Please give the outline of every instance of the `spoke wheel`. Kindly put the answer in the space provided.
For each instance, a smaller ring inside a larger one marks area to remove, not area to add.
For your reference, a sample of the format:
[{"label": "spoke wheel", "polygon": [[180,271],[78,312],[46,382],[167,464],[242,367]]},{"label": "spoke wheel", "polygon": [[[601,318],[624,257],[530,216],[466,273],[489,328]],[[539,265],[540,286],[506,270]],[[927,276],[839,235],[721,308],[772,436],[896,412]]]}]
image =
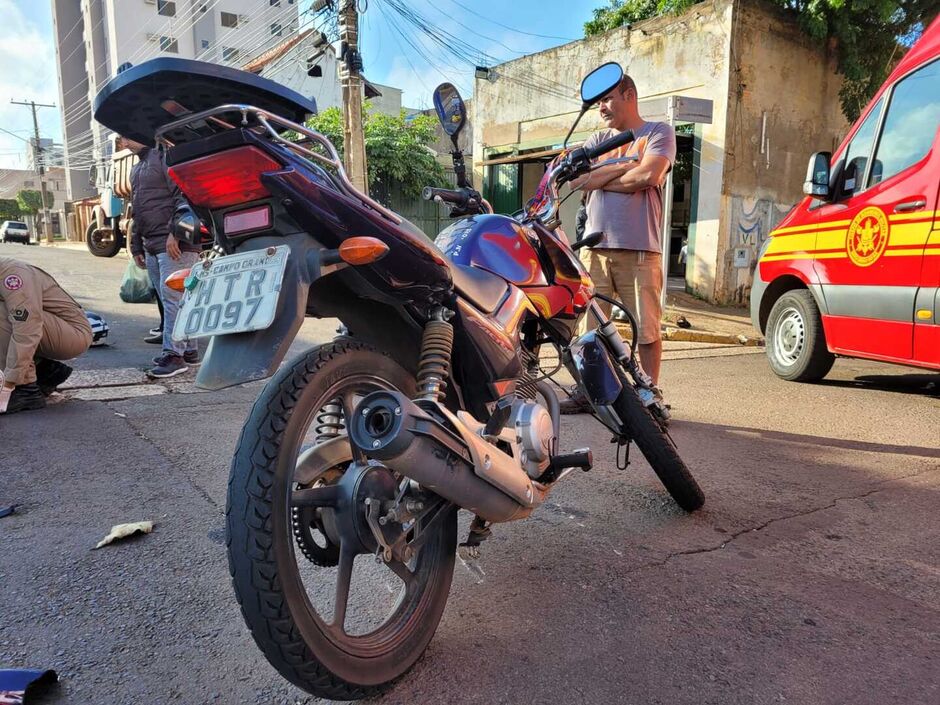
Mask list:
[{"label": "spoke wheel", "polygon": [[[444,609],[452,577],[456,543],[456,510],[451,507],[441,519],[402,525],[386,520],[376,540],[377,512],[394,501],[403,485],[400,477],[351,448],[340,424],[333,424],[331,438],[322,437],[322,410],[337,404],[348,419],[364,395],[377,389],[398,389],[412,394],[415,381],[389,358],[353,341],[343,340],[317,349],[282,370],[267,385],[246,423],[233,464],[229,493],[229,556],[235,587],[249,628],[270,662],[290,681],[323,698],[351,699],[377,693],[412,666],[432,637]],[[388,560],[376,560],[384,545],[400,546],[424,532],[423,541],[413,556],[397,553]]]}]

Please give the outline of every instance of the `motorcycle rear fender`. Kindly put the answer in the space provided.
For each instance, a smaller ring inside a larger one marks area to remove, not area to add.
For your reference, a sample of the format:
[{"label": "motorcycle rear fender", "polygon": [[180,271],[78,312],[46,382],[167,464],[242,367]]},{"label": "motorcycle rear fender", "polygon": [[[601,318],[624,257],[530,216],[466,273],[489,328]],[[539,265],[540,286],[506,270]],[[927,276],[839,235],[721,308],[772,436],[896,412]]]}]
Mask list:
[{"label": "motorcycle rear fender", "polygon": [[570,345],[569,352],[583,389],[592,403],[597,407],[611,405],[620,395],[623,385],[608,351],[597,331],[589,331]]},{"label": "motorcycle rear fender", "polygon": [[304,319],[310,284],[321,276],[320,253],[322,246],[306,232],[298,232],[290,235],[264,236],[248,240],[238,248],[238,252],[264,249],[286,244],[291,248],[282,283],[274,320],[270,326],[263,330],[212,337],[196,380],[197,387],[214,390],[265,378],[273,374],[284,358]]}]

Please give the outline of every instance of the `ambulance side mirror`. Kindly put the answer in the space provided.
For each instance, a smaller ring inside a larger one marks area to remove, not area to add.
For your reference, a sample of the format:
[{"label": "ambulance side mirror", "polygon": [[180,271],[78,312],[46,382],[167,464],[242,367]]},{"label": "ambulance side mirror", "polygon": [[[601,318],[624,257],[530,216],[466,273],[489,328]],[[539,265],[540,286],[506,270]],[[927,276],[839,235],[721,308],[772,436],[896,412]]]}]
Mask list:
[{"label": "ambulance side mirror", "polygon": [[817,152],[812,155],[809,160],[806,177],[803,187],[803,193],[823,201],[832,201],[832,195],[830,185],[830,168],[831,152]]}]

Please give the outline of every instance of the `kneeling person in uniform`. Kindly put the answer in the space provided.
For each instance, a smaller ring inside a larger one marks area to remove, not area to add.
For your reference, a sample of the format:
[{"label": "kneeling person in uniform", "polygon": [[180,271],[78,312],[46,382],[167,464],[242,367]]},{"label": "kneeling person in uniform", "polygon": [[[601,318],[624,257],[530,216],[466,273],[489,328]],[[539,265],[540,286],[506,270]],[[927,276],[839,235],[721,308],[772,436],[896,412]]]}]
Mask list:
[{"label": "kneeling person in uniform", "polygon": [[92,331],[82,307],[45,271],[18,260],[0,257],[0,381],[0,414],[44,408],[46,397],[68,378],[72,369],[59,361],[74,358],[85,352],[92,343]]}]

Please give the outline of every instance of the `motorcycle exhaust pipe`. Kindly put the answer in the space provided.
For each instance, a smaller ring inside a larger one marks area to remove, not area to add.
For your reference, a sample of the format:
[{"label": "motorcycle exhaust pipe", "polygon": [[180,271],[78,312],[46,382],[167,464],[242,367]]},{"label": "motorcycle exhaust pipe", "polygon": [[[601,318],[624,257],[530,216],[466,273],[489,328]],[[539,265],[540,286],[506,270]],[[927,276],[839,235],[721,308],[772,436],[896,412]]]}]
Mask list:
[{"label": "motorcycle exhaust pipe", "polygon": [[347,424],[350,442],[369,457],[381,461],[389,467],[457,505],[491,522],[505,522],[526,517],[545,495],[544,489],[535,486],[515,460],[469,430],[451,413],[435,402],[420,402],[431,406],[445,421],[440,421],[400,392],[382,390],[370,393],[358,405],[351,423]]}]

